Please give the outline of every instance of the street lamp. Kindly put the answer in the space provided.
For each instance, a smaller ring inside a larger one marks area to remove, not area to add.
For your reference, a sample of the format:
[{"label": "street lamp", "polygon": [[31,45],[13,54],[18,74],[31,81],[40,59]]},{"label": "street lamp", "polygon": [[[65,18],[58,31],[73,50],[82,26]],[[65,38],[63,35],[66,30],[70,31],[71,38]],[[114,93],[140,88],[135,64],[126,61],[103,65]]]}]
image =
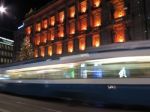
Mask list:
[{"label": "street lamp", "polygon": [[2,5],[0,7],[0,13],[5,13],[6,12],[6,8]]}]

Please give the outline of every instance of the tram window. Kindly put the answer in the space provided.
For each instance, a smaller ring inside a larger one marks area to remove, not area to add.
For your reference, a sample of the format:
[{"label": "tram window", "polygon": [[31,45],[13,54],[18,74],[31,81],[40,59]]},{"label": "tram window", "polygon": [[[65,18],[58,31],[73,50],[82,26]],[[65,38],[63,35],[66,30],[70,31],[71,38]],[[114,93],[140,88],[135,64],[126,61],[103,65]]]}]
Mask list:
[{"label": "tram window", "polygon": [[80,72],[81,78],[87,78],[87,73],[86,64],[81,64],[80,68]]},{"label": "tram window", "polygon": [[65,73],[64,71],[64,77],[67,78],[75,78],[75,72],[74,68],[72,68],[68,69]]},{"label": "tram window", "polygon": [[[11,79],[50,79],[54,80],[57,79],[77,79],[81,78],[84,79],[91,79],[111,78],[137,78],[146,77],[150,77],[150,63],[139,62],[129,63],[125,63],[101,64],[95,64],[94,62],[92,63],[80,63],[73,67],[68,67],[68,66],[61,68],[63,67],[52,68],[48,68],[44,70],[34,70],[15,72],[17,71],[8,73]],[[98,62],[97,60],[96,62]]]}]

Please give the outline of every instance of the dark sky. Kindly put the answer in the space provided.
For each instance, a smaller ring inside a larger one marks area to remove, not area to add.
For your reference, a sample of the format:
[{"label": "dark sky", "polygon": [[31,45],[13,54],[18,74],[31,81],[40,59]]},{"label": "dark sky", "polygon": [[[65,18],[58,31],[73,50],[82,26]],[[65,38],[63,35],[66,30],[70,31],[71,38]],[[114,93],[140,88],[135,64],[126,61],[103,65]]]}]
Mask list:
[{"label": "dark sky", "polygon": [[13,39],[13,31],[17,30],[17,27],[22,24],[22,22],[24,19],[25,14],[32,8],[33,9],[38,9],[45,5],[46,4],[52,0],[0,0],[1,3],[2,1],[5,7],[6,5],[8,14],[6,14],[0,15],[0,36],[3,36],[8,38]]}]

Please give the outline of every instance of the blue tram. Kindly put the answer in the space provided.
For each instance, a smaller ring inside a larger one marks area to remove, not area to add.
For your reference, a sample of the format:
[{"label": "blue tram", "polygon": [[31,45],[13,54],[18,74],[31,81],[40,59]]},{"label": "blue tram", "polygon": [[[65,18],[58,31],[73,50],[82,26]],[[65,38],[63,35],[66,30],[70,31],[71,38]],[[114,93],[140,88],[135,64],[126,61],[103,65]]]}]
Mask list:
[{"label": "blue tram", "polygon": [[88,53],[71,56],[62,57],[56,60],[47,60],[39,62],[12,66],[4,67],[0,67],[0,90],[5,92],[14,93],[20,95],[32,96],[45,97],[51,97],[63,99],[73,99],[81,101],[86,102],[105,104],[112,104],[133,105],[150,106],[150,96],[149,98],[150,92],[150,49],[142,48],[144,49],[116,50],[117,51],[102,52]]}]

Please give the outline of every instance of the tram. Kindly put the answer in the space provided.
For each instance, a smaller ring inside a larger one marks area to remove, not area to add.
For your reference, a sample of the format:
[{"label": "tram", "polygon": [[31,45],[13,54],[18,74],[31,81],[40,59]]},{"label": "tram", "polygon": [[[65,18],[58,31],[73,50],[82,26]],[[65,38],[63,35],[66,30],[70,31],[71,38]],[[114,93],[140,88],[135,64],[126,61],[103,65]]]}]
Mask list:
[{"label": "tram", "polygon": [[108,104],[135,105],[150,106],[150,96],[149,98],[150,92],[150,49],[134,49],[130,50],[121,50],[115,51],[79,54],[77,55],[62,57],[56,60],[51,60],[49,59],[44,61],[19,65],[4,67],[0,67],[0,91],[12,93],[20,95],[41,97],[50,98],[56,98],[74,100],[91,103]]}]

